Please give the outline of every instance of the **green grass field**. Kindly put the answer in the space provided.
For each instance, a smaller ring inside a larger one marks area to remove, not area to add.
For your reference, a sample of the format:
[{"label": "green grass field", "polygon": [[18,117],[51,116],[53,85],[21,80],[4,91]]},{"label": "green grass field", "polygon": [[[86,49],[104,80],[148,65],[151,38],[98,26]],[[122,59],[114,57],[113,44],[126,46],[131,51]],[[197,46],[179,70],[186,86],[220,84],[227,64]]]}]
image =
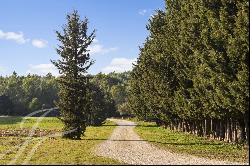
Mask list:
[{"label": "green grass field", "polygon": [[[49,138],[41,142],[41,143],[32,156],[32,149],[37,146],[41,139],[42,138],[32,138],[27,146],[23,148],[17,148],[16,146],[25,144],[26,137],[0,137],[0,164],[89,164],[93,164],[97,165],[102,164],[110,165],[117,164],[123,164],[117,161],[101,157],[94,156],[93,150],[97,145],[108,138],[112,132],[116,125],[112,122],[108,121],[102,126],[98,127],[88,127],[82,140],[70,140],[59,138]],[[2,118],[1,116],[0,121],[0,129],[10,129],[14,130],[16,129],[20,129],[20,124],[23,118],[15,117]],[[42,122],[38,126],[39,129],[52,130],[61,130],[63,126],[61,122],[56,118],[44,118]],[[27,118],[23,126],[25,128],[31,129],[36,122],[38,118]]]},{"label": "green grass field", "polygon": [[23,123],[22,127],[25,129],[31,129],[40,119],[41,121],[42,122],[38,124],[38,129],[49,130],[60,130],[63,128],[63,124],[62,123],[58,118],[50,117],[44,117],[46,118],[38,117],[39,118],[35,117],[0,117],[0,129],[21,129],[21,123]]},{"label": "green grass field", "polygon": [[250,148],[242,145],[231,144],[218,141],[214,140],[210,140],[181,132],[174,132],[169,130],[162,127],[157,127],[155,123],[147,122],[143,122],[132,119],[132,120],[137,122],[138,126],[135,129],[138,134],[144,139],[159,147],[164,148],[173,152],[183,153],[190,154],[201,157],[211,158],[220,160],[224,160],[242,162],[247,163],[249,162],[248,155],[248,149]]}]

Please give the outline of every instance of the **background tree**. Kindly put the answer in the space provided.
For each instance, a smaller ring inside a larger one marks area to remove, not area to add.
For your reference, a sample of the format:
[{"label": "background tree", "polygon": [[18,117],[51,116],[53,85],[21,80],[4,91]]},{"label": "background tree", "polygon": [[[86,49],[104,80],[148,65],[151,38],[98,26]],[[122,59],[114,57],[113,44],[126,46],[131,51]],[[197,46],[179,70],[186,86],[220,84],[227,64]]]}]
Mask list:
[{"label": "background tree", "polygon": [[[58,94],[57,96],[58,89],[58,85],[55,77],[50,74],[44,77],[36,75],[19,76],[14,72],[12,75],[0,78],[0,95],[7,96],[12,104],[12,108],[8,110],[3,110],[2,114],[7,113],[14,116],[24,116],[32,112],[45,108],[51,108],[55,107],[54,101],[58,100]],[[34,104],[33,98],[40,102],[36,105],[35,103],[36,107],[30,106]],[[53,111],[48,116],[52,116],[58,115],[57,111]],[[34,115],[39,117],[39,114]]]},{"label": "background tree", "polygon": [[[48,108],[52,108],[56,107],[55,101],[58,101],[58,82],[57,80],[61,78],[53,76],[49,73],[44,76],[33,75],[29,74],[26,76],[19,76],[15,73],[15,77],[12,75],[4,77],[0,77],[0,95],[7,96],[12,103],[12,107],[9,109],[2,109],[1,115],[5,115],[9,114],[15,116],[26,115],[34,111]],[[95,101],[97,105],[105,101],[105,108],[100,115],[104,114],[108,117],[119,116],[119,106],[124,102],[114,102],[119,100],[114,96],[112,96],[111,91],[114,87],[118,86],[122,86],[121,91],[118,91],[118,96],[120,96],[122,101],[127,101],[127,92],[128,88],[127,83],[129,75],[129,71],[124,73],[114,73],[106,74],[88,75],[90,84],[88,87],[88,92],[91,92],[90,89],[99,91],[95,94],[103,94],[104,99],[100,96],[100,103],[98,103],[99,99]],[[59,116],[58,110],[54,110],[54,111],[45,116]],[[39,101],[36,107],[30,106],[36,103],[32,99]],[[39,116],[42,114],[37,114],[34,116]],[[96,88],[92,88],[92,86],[96,86]],[[18,96],[18,98],[15,97]]]},{"label": "background tree", "polygon": [[13,110],[12,112],[13,107],[13,103],[12,102],[9,98],[8,96],[3,95],[1,96],[0,97],[0,115],[6,115],[10,116],[13,115]]},{"label": "background tree", "polygon": [[59,81],[59,100],[57,104],[60,110],[61,115],[61,119],[64,124],[64,131],[71,131],[63,135],[64,138],[76,139],[80,139],[84,133],[86,128],[88,115],[90,111],[88,106],[90,101],[87,95],[87,90],[89,82],[89,79],[87,75],[87,71],[93,62],[90,58],[88,47],[92,42],[95,36],[95,31],[94,31],[88,35],[88,19],[86,18],[82,21],[77,11],[75,11],[71,14],[67,15],[67,24],[63,29],[63,33],[56,31],[58,39],[61,44],[57,49],[57,53],[61,56],[61,60],[51,62],[58,68],[61,75]]},{"label": "background tree", "polygon": [[[107,74],[100,73],[96,75],[91,78],[91,82],[95,84],[99,87],[100,87],[103,92],[104,92],[107,103],[110,107],[110,112],[109,110],[110,116],[120,116],[119,109],[121,105],[127,102],[128,92],[128,87],[129,89],[128,83],[130,72],[118,73],[113,73],[115,72]],[[115,108],[113,108],[113,105],[115,105]]]},{"label": "background tree", "polygon": [[120,106],[119,104],[118,111],[122,117],[132,116],[131,115],[131,113],[129,107],[128,102],[124,102],[126,103],[122,103]]},{"label": "background tree", "polygon": [[29,108],[31,111],[35,111],[39,109],[40,107],[41,109],[41,104],[38,99],[39,98],[33,98],[31,102],[29,104]]},{"label": "background tree", "polygon": [[90,111],[88,117],[88,125],[96,126],[100,126],[106,119],[107,118],[112,116],[116,110],[114,102],[110,102],[105,96],[105,92],[97,85],[93,83],[89,84],[88,92],[90,103],[89,104]]}]

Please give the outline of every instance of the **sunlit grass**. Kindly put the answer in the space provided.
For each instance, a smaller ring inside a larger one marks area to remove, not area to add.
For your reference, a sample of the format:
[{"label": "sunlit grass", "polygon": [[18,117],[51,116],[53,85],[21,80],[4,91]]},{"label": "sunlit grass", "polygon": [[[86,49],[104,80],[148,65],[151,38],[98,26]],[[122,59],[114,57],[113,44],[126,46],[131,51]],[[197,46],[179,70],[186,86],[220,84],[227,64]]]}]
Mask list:
[{"label": "sunlit grass", "polygon": [[[110,135],[115,127],[113,122],[107,121],[103,126],[97,127],[88,127],[85,133],[85,136],[82,137],[82,140],[71,140],[59,138],[49,138],[42,142],[30,159],[26,164],[82,164],[108,165],[117,164],[121,164],[120,162],[110,159],[101,157],[97,157],[94,153],[94,148],[100,143],[105,140],[109,138]],[[22,145],[25,141],[26,137],[0,137],[0,156],[1,158],[1,154],[5,154],[8,150],[13,149],[13,151],[8,152],[4,157],[0,159],[0,164],[9,164],[14,158],[18,153],[19,149],[14,146]],[[42,138],[32,138],[32,140],[24,150],[21,154],[17,161],[11,164],[23,164],[27,157],[29,157],[31,152],[32,148],[36,146]],[[46,118],[39,126],[40,128],[45,129],[60,129],[62,126],[61,122],[55,118]],[[15,124],[3,124],[3,120],[1,123],[0,128],[4,128],[14,129],[19,127],[19,121]],[[28,118],[28,120],[24,127],[30,128],[35,122],[37,118]],[[4,127],[2,125],[6,125]]]},{"label": "sunlit grass", "polygon": [[[225,143],[220,141],[214,140],[209,140],[205,138],[196,136],[194,135],[181,132],[174,132],[168,129],[164,129],[163,127],[157,127],[155,123],[137,121],[138,125],[135,129],[136,131],[143,139],[148,141],[159,147],[164,148],[173,152],[181,153],[190,154],[201,157],[211,158],[220,160],[224,160],[241,162],[248,163],[249,161],[248,157],[249,147],[235,144]],[[132,120],[135,121],[135,119]]]},{"label": "sunlit grass", "polygon": [[0,129],[21,129],[21,123],[23,123],[23,128],[30,129],[38,122],[41,120],[41,122],[37,124],[39,129],[52,130],[60,130],[63,128],[63,124],[62,123],[58,118],[52,117],[0,117]]}]

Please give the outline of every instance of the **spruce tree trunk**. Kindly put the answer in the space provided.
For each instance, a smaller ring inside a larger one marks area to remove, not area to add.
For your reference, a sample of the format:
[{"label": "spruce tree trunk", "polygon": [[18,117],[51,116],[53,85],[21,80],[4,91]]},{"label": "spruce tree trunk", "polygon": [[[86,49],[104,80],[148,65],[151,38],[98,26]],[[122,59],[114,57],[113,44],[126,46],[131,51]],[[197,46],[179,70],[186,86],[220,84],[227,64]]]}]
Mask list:
[{"label": "spruce tree trunk", "polygon": [[167,123],[165,122],[163,122],[163,125],[164,129],[167,129]]},{"label": "spruce tree trunk", "polygon": [[180,121],[177,121],[177,131],[181,131],[180,128],[181,130],[181,125]]},{"label": "spruce tree trunk", "polygon": [[197,133],[196,130],[197,132],[196,127],[197,129],[196,125],[196,121],[193,122],[193,127],[194,135],[197,135]]},{"label": "spruce tree trunk", "polygon": [[232,122],[231,117],[228,121],[228,141],[231,142],[232,142]]},{"label": "spruce tree trunk", "polygon": [[229,122],[229,131],[228,136],[229,142],[233,142],[233,128],[231,127],[233,127],[232,123],[232,119],[230,117]]},{"label": "spruce tree trunk", "polygon": [[238,142],[238,134],[237,129],[238,131],[237,123],[238,122],[234,121],[234,140],[237,144]]},{"label": "spruce tree trunk", "polygon": [[220,124],[219,120],[216,120],[216,136],[215,134],[216,139],[220,139]]},{"label": "spruce tree trunk", "polygon": [[239,121],[240,135],[239,142],[242,143],[246,141],[246,134],[245,129],[245,125],[244,121],[242,122],[243,121]]},{"label": "spruce tree trunk", "polygon": [[187,121],[185,121],[185,126],[186,132],[190,132],[190,123]]},{"label": "spruce tree trunk", "polygon": [[204,123],[204,137],[208,136],[207,135],[207,120],[205,118]]},{"label": "spruce tree trunk", "polygon": [[197,132],[196,121],[193,122],[193,127],[194,135],[197,135]]},{"label": "spruce tree trunk", "polygon": [[210,119],[206,119],[206,128],[207,126],[206,133],[206,137],[209,138],[210,138],[211,132],[211,125],[210,124],[211,120]]},{"label": "spruce tree trunk", "polygon": [[202,133],[203,138],[204,137],[205,127],[204,120],[201,120]]},{"label": "spruce tree trunk", "polygon": [[248,146],[249,144],[249,115],[248,111],[247,111],[244,117],[244,121],[246,130],[246,139]]},{"label": "spruce tree trunk", "polygon": [[203,136],[203,130],[202,125],[202,121],[198,121],[198,136],[201,136],[199,137]]},{"label": "spruce tree trunk", "polygon": [[227,118],[224,124],[225,128],[225,132],[224,139],[225,137],[224,141],[228,142],[228,120]]},{"label": "spruce tree trunk", "polygon": [[178,120],[176,120],[175,123],[175,130],[178,131]]},{"label": "spruce tree trunk", "polygon": [[183,122],[181,121],[179,121],[179,131],[182,131],[183,127]]},{"label": "spruce tree trunk", "polygon": [[182,131],[185,132],[187,131],[185,129],[186,127],[185,121],[182,121]]},{"label": "spruce tree trunk", "polygon": [[224,121],[221,120],[220,123],[220,140],[223,141],[224,141],[225,137],[225,128]]},{"label": "spruce tree trunk", "polygon": [[189,123],[190,129],[190,133],[193,134],[193,125],[191,121]]},{"label": "spruce tree trunk", "polygon": [[211,119],[211,138],[215,139],[215,124],[213,119]]}]

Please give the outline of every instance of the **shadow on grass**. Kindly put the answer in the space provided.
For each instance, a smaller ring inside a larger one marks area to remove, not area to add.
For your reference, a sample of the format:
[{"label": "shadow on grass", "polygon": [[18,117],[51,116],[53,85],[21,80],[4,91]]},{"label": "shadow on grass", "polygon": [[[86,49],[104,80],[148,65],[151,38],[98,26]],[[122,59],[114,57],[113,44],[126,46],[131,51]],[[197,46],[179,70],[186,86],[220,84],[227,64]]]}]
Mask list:
[{"label": "shadow on grass", "polygon": [[223,143],[210,143],[206,142],[198,143],[183,143],[171,142],[167,142],[153,141],[148,141],[148,142],[160,144],[169,145],[173,145],[177,146],[175,145],[179,146],[177,145],[181,146],[185,145],[189,146],[200,145],[198,146],[203,145],[215,145],[213,146],[223,145]]},{"label": "shadow on grass", "polygon": [[103,139],[99,138],[101,139],[89,138],[84,138],[81,140],[95,141],[100,141],[98,140],[104,141],[109,140],[107,141],[121,142],[133,142],[137,141],[141,142],[145,142],[145,140],[122,140],[116,139],[112,140],[108,139]]},{"label": "shadow on grass", "polygon": [[132,126],[143,127],[160,127],[156,125],[120,125],[114,124],[116,125],[101,125],[104,126],[126,126],[124,127],[128,126]]},{"label": "shadow on grass", "polygon": [[22,121],[24,117],[0,117],[0,125],[5,125],[16,124]]},{"label": "shadow on grass", "polygon": [[138,141],[139,142],[147,142],[161,144],[170,145],[181,146],[185,145],[189,146],[198,145],[213,145],[215,146],[222,145],[222,143],[185,143],[169,142],[163,142],[157,141],[141,140],[132,140],[116,139],[111,140],[109,139],[104,139],[88,138],[84,138],[81,140],[94,141],[106,141],[106,140],[110,141],[119,142],[134,142]]},{"label": "shadow on grass", "polygon": [[138,126],[136,125],[119,125],[115,124],[113,125],[101,125],[104,126],[126,126],[124,127],[129,126]]}]

